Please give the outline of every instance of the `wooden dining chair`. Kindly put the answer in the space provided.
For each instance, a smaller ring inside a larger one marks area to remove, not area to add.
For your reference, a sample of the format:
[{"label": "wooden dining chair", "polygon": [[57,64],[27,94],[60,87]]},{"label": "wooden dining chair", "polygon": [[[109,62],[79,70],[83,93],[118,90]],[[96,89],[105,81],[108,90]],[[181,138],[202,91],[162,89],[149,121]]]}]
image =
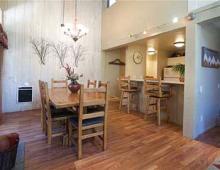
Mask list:
[{"label": "wooden dining chair", "polygon": [[51,88],[62,88],[60,87],[67,88],[68,86],[68,81],[66,80],[57,80],[51,79]]},{"label": "wooden dining chair", "polygon": [[[126,100],[125,106],[126,105],[127,107],[127,112],[130,113],[130,107],[131,99],[133,96],[134,95],[138,95],[138,88],[137,86],[133,86],[131,80],[130,81],[130,76],[126,77],[121,77],[119,81],[119,87],[121,94],[119,108],[120,111],[123,105],[123,101]],[[136,104],[136,105],[138,111],[138,101]]]},{"label": "wooden dining chair", "polygon": [[44,92],[45,94],[44,87],[45,89],[44,84],[44,82],[40,80],[39,81],[39,90],[40,94],[41,108],[41,126],[43,130],[43,131],[45,134],[47,130],[46,127],[46,113],[45,108],[44,106],[43,108],[44,104],[43,100],[45,100],[45,98],[44,94],[45,96]]},{"label": "wooden dining chair", "polygon": [[[48,144],[51,144],[52,140],[52,138],[60,136],[64,136],[64,135],[68,134],[68,124],[67,122],[68,118],[69,118],[74,115],[74,113],[66,109],[57,109],[53,107],[50,103],[49,99],[48,86],[46,82],[40,81],[39,80],[39,84],[41,99],[41,107],[42,117],[41,119],[43,123],[43,128],[47,135],[48,139]],[[63,122],[65,126],[61,127],[54,126],[55,121],[56,122]]]},{"label": "wooden dining chair", "polygon": [[157,117],[157,122],[159,126],[161,123],[161,110],[164,109],[165,109],[167,113],[167,102],[169,98],[171,95],[170,86],[164,85],[161,82],[161,78],[153,78],[145,77],[144,86],[145,101],[146,107],[145,119],[147,119],[147,116],[151,115],[155,113],[156,113]]},{"label": "wooden dining chair", "polygon": [[92,80],[88,80],[87,84],[87,88],[96,88],[97,80],[93,80],[92,82]]},{"label": "wooden dining chair", "polygon": [[98,83],[98,88],[103,88],[101,87],[106,88],[108,87],[106,86],[110,83],[106,82],[100,81]]},{"label": "wooden dining chair", "polygon": [[[74,142],[74,135],[72,135],[73,129],[77,129],[77,149],[78,159],[82,159],[82,141],[89,138],[93,138],[97,136],[103,141],[103,150],[105,150],[107,146],[107,120],[108,98],[108,84],[106,84],[106,88],[95,88],[91,89],[91,88],[84,89],[84,85],[81,85],[80,92],[80,101],[78,117],[72,117],[69,122],[69,136],[72,136],[70,143]],[[84,98],[86,94],[90,95],[94,94],[94,96],[93,100],[85,102],[85,98]],[[100,107],[89,109],[86,108],[90,106],[100,106]]]}]

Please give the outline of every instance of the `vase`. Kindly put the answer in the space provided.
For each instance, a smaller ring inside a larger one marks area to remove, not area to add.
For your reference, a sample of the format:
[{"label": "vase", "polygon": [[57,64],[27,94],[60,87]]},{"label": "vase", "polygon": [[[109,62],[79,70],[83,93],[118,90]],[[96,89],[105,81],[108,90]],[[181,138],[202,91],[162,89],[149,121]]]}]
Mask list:
[{"label": "vase", "polygon": [[80,84],[75,82],[71,82],[68,86],[69,90],[73,93],[77,93],[78,92],[80,88]]}]

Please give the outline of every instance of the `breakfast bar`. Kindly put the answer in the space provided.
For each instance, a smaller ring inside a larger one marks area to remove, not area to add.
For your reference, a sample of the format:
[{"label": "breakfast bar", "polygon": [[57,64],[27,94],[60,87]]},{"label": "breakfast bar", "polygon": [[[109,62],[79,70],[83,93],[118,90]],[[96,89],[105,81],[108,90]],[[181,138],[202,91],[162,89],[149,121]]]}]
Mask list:
[{"label": "breakfast bar", "polygon": [[[165,85],[169,85],[171,90],[171,95],[167,103],[167,111],[170,116],[170,121],[181,126],[183,122],[183,111],[184,91],[184,82],[176,81],[161,80],[161,83]],[[130,79],[131,83],[135,83],[137,86],[139,91],[138,95],[138,99],[132,100],[137,102],[134,103],[134,101],[131,105],[132,109],[136,109],[137,104],[138,106],[138,111],[142,112],[140,113],[145,113],[146,111],[146,107],[144,91],[144,81],[146,80],[139,78],[140,79],[134,78],[132,78]],[[161,120],[166,119],[167,115],[167,113],[163,112],[161,114]],[[155,82],[155,80],[147,80],[150,82]]]}]

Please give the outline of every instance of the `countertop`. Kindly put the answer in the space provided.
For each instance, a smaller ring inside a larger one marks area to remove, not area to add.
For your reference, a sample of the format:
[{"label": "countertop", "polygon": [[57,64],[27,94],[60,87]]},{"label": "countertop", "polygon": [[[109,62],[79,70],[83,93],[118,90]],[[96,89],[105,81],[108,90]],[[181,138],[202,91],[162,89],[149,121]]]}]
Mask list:
[{"label": "countertop", "polygon": [[[184,85],[184,82],[177,81],[173,81],[161,80],[161,83],[166,84],[171,84]],[[143,79],[129,79],[132,81],[142,82],[145,80]],[[154,81],[152,80],[148,80],[152,82]]]}]

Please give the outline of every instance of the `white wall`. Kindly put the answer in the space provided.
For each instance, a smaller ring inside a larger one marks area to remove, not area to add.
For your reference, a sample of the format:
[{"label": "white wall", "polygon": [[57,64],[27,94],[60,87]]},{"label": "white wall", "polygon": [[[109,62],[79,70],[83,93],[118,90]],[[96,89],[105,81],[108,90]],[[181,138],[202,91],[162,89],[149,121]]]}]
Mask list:
[{"label": "white wall", "polygon": [[[4,10],[4,27],[9,39],[9,49],[5,51],[3,62],[3,75],[2,79],[3,83],[3,112],[18,111],[28,109],[37,108],[39,105],[38,80],[41,79],[49,82],[51,78],[60,79],[65,78],[64,71],[60,69],[58,61],[51,52],[46,66],[40,65],[37,56],[34,55],[34,51],[31,47],[30,40],[31,37],[37,38],[42,37],[50,41],[58,42],[59,40],[70,44],[73,43],[69,38],[64,36],[60,29],[61,17],[62,1],[57,0],[51,1],[13,1],[9,0],[7,1],[1,2],[1,6]],[[104,68],[101,66],[104,62],[101,56],[101,25],[102,1],[85,1],[81,0],[78,5],[78,18],[79,22],[89,28],[89,32],[87,36],[83,38],[80,42],[86,50],[83,61],[81,62],[77,71],[84,74],[83,80],[92,79],[101,79]],[[16,102],[17,94],[17,86],[23,86],[26,82],[33,87],[33,103],[19,104]],[[67,1],[65,22],[72,22],[74,10],[72,1]]]},{"label": "white wall", "polygon": [[198,44],[197,48],[198,52],[196,70],[196,74],[197,78],[196,85],[197,89],[201,89],[202,87],[202,92],[201,90],[197,90],[196,96],[197,100],[197,113],[195,119],[195,136],[202,133],[210,128],[215,126],[216,120],[216,118],[220,111],[220,90],[218,87],[218,83],[220,86],[220,69],[206,68],[201,66],[201,49],[203,46],[211,49],[220,51],[220,30],[216,28],[215,28],[210,24],[200,24],[202,25],[198,25]]},{"label": "white wall", "polygon": [[119,89],[118,80],[117,80],[120,76],[120,67],[123,67],[118,65],[112,65],[108,63],[116,59],[120,59],[121,53],[120,49],[116,49],[118,50],[115,50],[103,52],[103,56],[105,59],[105,66],[104,64],[105,71],[105,75],[103,79],[110,82],[110,90],[109,92],[111,96],[119,96]]},{"label": "white wall", "polygon": [[3,18],[2,13],[2,9],[0,7],[0,24],[2,24],[3,22],[2,16]]},{"label": "white wall", "polygon": [[[193,138],[197,137],[201,132],[213,125],[213,118],[209,117],[207,123],[203,123],[199,124],[199,120],[203,119],[205,121],[209,112],[211,115],[214,111],[210,109],[211,104],[206,104],[205,106],[201,106],[202,104],[197,101],[203,98],[203,104],[204,104],[204,96],[211,95],[207,90],[211,89],[211,92],[214,88],[216,91],[216,85],[217,81],[210,80],[214,77],[212,75],[209,79],[204,78],[205,82],[203,82],[201,76],[210,76],[211,73],[204,71],[201,67],[201,45],[202,45],[200,41],[205,39],[200,39],[202,35],[202,28],[198,24],[220,16],[220,7],[216,6],[209,9],[208,8],[204,11],[196,13],[196,19],[188,23],[186,29],[186,49],[185,64],[186,68],[185,77],[184,103],[184,110],[183,131],[183,135],[188,137]],[[214,43],[218,40],[217,35],[213,31],[213,35],[210,35],[210,40],[214,37],[213,44],[209,45],[214,47]],[[202,116],[198,111],[199,106],[203,107],[208,107],[202,112]],[[199,86],[201,85],[205,87],[203,94],[201,95],[199,91]],[[208,83],[210,82],[214,82],[214,86],[213,84],[208,85],[202,83]],[[205,34],[209,34],[208,32]],[[213,73],[214,76],[216,75]]]},{"label": "white wall", "polygon": [[[132,42],[140,38],[145,38],[151,35],[142,35],[135,37],[130,38],[129,35],[143,32],[145,30],[151,29],[149,34],[153,35],[164,32],[169,31],[169,28],[165,28],[163,24],[172,23],[173,17],[177,17],[181,18],[187,15],[187,10],[188,6],[187,0],[168,0],[164,1],[162,0],[158,1],[152,0],[132,1],[132,0],[127,1],[123,0],[118,0],[113,6],[109,8],[105,8],[103,11],[102,26],[102,49],[109,49],[123,44],[127,44],[128,42]],[[170,29],[172,30],[175,27],[183,26],[180,22]]]},{"label": "white wall", "polygon": [[200,8],[213,3],[218,1],[220,0],[188,0],[188,12],[191,12],[192,11]]},{"label": "white wall", "polygon": [[[144,76],[145,76],[146,72],[146,46],[144,45],[131,45],[126,48],[126,55],[125,59],[126,63],[125,68],[125,74],[126,76],[130,76],[134,78],[140,78]],[[133,58],[133,56],[135,52],[139,52],[142,55],[143,59],[141,63],[139,64],[134,63]]]},{"label": "white wall", "polygon": [[146,75],[149,76],[157,77],[158,69],[157,70],[158,66],[157,53],[153,55],[147,55],[146,60]]}]

